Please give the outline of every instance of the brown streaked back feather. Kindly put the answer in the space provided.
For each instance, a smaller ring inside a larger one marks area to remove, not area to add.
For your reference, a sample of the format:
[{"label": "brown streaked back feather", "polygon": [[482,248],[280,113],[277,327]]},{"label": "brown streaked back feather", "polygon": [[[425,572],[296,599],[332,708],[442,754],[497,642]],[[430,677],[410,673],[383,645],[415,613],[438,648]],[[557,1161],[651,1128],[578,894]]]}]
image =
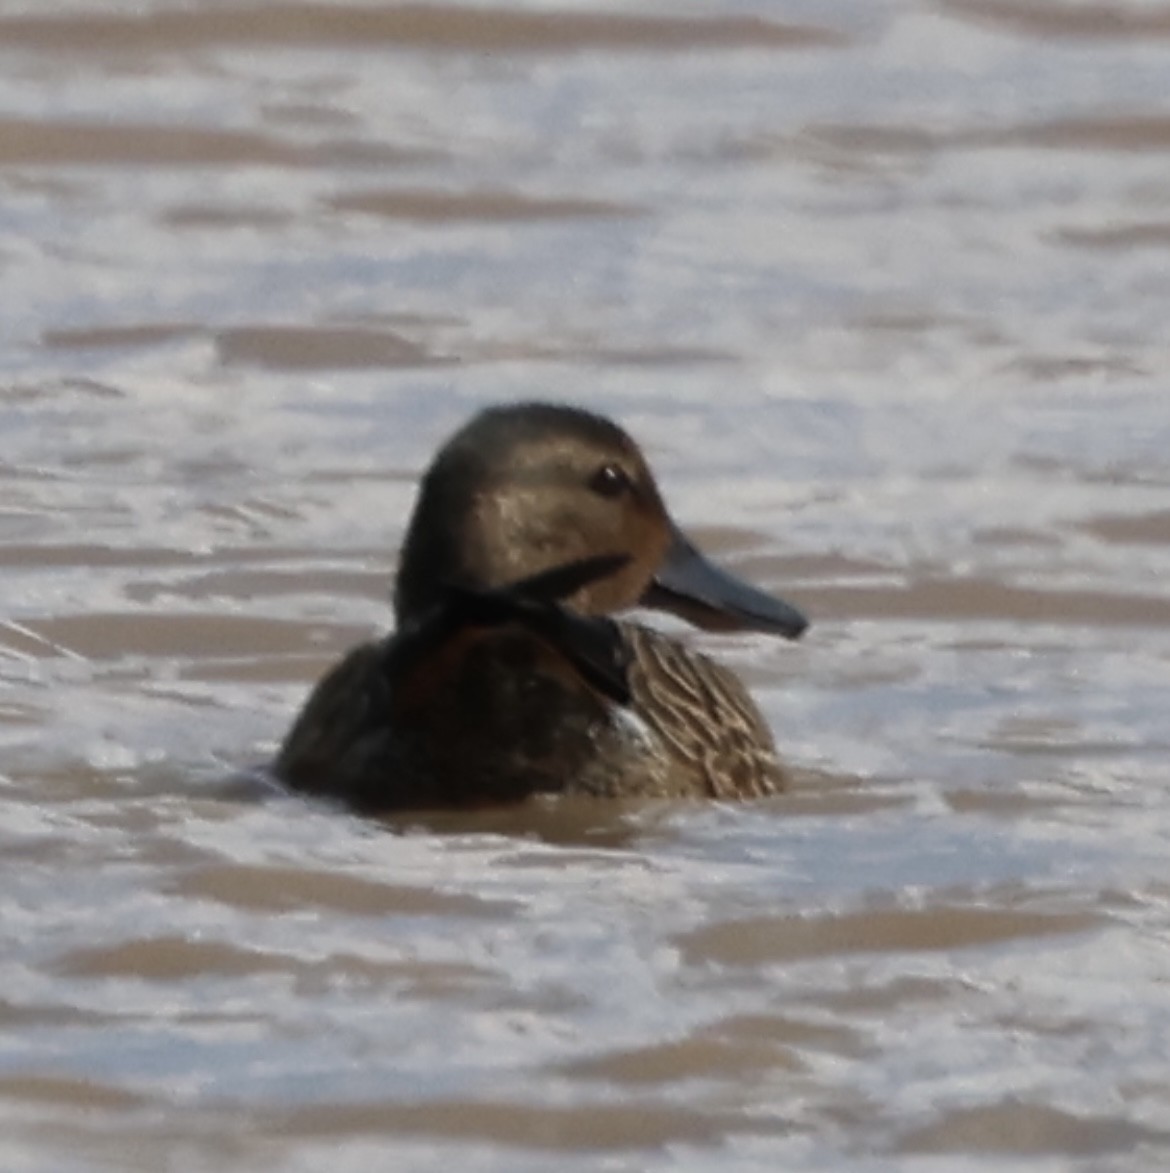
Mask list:
[{"label": "brown streaked back feather", "polygon": [[764,797],[784,790],[784,779],[769,728],[745,687],[728,668],[658,631],[625,622],[620,626],[632,653],[629,673],[635,713],[647,723],[659,743],[671,789],[680,795],[738,798]]}]

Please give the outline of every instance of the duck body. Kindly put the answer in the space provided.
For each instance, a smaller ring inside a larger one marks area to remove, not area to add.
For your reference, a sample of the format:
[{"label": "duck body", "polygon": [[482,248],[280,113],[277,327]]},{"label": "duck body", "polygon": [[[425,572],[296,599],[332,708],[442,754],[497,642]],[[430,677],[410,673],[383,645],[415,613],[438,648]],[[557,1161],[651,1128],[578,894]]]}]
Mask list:
[{"label": "duck body", "polygon": [[370,811],[514,802],[535,794],[565,794],[612,798],[759,797],[783,790],[783,772],[766,722],[739,680],[721,664],[648,627],[619,622],[615,633],[629,656],[630,702],[620,706],[581,681],[559,653],[520,628],[457,640],[435,670],[444,674],[421,685],[393,679],[385,669],[392,637],[356,647],[319,683],[281,748],[276,771],[293,788],[339,798],[358,809]]},{"label": "duck body", "polygon": [[542,404],[523,404],[481,412],[441,450],[425,477],[405,541],[395,594],[398,630],[351,650],[316,686],[278,752],[274,771],[293,789],[337,798],[365,812],[517,802],[537,793],[610,798],[757,797],[782,790],[783,774],[768,726],[744,686],[727,668],[654,629],[608,616],[632,605],[661,607],[708,626],[752,628],[797,637],[806,624],[799,612],[716,569],[676,530],[637,447],[615,424],[587,412]]}]

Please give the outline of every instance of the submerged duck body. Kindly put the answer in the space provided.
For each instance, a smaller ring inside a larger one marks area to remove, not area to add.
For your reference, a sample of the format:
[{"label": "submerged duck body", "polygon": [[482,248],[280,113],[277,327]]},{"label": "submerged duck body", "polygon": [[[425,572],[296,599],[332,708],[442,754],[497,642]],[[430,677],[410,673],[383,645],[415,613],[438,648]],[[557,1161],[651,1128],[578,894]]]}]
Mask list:
[{"label": "submerged duck body", "polygon": [[807,625],[799,611],[714,567],[690,544],[670,519],[646,462],[632,440],[612,422],[582,410],[544,404],[521,404],[487,410],[474,418],[442,448],[424,477],[405,541],[395,590],[396,632],[353,649],[317,684],[279,751],[274,770],[294,789],[340,798],[363,811],[519,801],[535,793],[628,797],[756,797],[782,790],[783,775],[767,725],[742,683],[724,666],[653,629],[607,616],[631,606],[658,607],[708,627],[757,630],[797,638]]}]

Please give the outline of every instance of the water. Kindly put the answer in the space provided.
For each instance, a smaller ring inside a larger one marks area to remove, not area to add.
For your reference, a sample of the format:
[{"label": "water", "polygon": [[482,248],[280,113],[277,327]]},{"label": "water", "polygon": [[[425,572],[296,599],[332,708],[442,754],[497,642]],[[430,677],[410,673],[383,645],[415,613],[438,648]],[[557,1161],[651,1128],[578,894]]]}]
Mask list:
[{"label": "water", "polygon": [[[0,4],[0,556],[4,579],[0,653],[0,1165],[7,1170],[481,1170],[1163,1169],[1170,1153],[1170,801],[1165,714],[1170,703],[1170,349],[1170,8],[994,0],[638,6],[84,3]],[[376,823],[229,781],[270,754],[312,681],[347,646],[380,627],[414,481],[441,438],[482,404],[531,396],[580,403],[616,416],[645,444],[675,514],[720,561],[805,607],[815,627],[797,648],[755,637],[693,637],[749,678],[798,777],[792,793],[763,805],[628,808],[564,805]]]}]

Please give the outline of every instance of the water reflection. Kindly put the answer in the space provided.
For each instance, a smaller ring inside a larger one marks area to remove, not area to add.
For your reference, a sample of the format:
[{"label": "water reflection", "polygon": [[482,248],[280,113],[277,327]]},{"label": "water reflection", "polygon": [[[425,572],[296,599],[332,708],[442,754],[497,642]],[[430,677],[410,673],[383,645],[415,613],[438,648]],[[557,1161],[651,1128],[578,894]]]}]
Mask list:
[{"label": "water reflection", "polygon": [[[1167,1149],[1166,600],[1170,418],[1166,413],[1167,14],[1163,7],[986,0],[635,9],[258,3],[247,9],[155,2],[131,12],[91,0],[69,11],[0,13],[0,260],[9,294],[0,350],[0,551],[6,602],[0,633],[0,825],[4,939],[0,1088],[6,1164],[16,1167],[370,1167],[597,1168],[903,1168],[909,1161],[1160,1169]],[[763,805],[582,808],[568,803],[368,822],[233,772],[266,759],[309,685],[341,650],[389,623],[388,589],[417,474],[439,439],[483,403],[524,396],[578,402],[619,418],[646,445],[678,517],[729,566],[808,601],[817,625],[807,647],[709,637],[710,649],[750,680],[797,775],[791,793]]]}]

